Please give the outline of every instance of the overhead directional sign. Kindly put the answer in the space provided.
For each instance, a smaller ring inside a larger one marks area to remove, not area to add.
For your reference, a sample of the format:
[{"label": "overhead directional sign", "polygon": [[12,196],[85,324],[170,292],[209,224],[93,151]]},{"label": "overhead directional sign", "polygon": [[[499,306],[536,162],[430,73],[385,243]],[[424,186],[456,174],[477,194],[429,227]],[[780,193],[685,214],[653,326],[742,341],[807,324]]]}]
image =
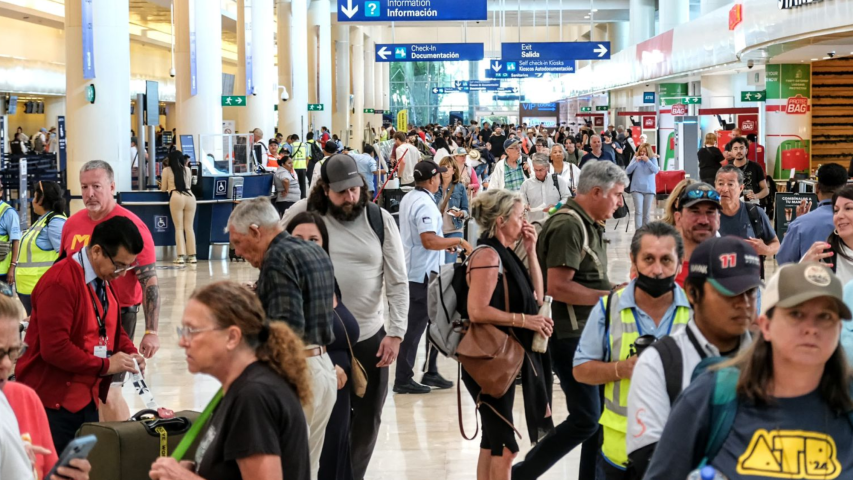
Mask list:
[{"label": "overhead directional sign", "polygon": [[473,21],[487,20],[487,0],[467,0],[463,2],[456,0],[337,0],[337,18],[339,22],[355,22],[426,21],[469,20]]},{"label": "overhead directional sign", "polygon": [[607,106],[596,106],[595,109],[597,111],[609,111],[611,107]]},{"label": "overhead directional sign", "polygon": [[221,106],[246,106],[246,96],[221,96]]},{"label": "overhead directional sign", "polygon": [[368,114],[372,114],[374,113],[374,109],[365,108],[363,112],[363,113]]},{"label": "overhead directional sign", "polygon": [[575,60],[492,60],[489,65],[491,69],[498,73],[547,73],[570,74],[575,72]]},{"label": "overhead directional sign", "polygon": [[375,62],[436,62],[459,61],[478,61],[484,59],[484,44],[480,43],[435,43],[431,44],[377,44],[375,52]]},{"label": "overhead directional sign", "polygon": [[542,42],[538,43],[502,43],[501,56],[504,60],[521,59],[534,60],[610,60],[610,42]]},{"label": "overhead directional sign", "polygon": [[644,92],[643,95],[643,103],[646,104],[654,104],[655,102],[655,96],[656,98],[655,92]]},{"label": "overhead directional sign", "polygon": [[531,73],[509,72],[502,69],[497,71],[491,68],[485,70],[485,78],[490,79],[515,79],[538,78],[542,78],[545,73],[539,72]]},{"label": "overhead directional sign", "polygon": [[580,111],[583,112],[590,112],[592,111],[592,107],[588,106],[583,106],[585,107],[580,107]]},{"label": "overhead directional sign", "polygon": [[695,96],[688,96],[686,97],[682,97],[662,98],[660,99],[661,106],[671,106],[676,104],[693,105],[701,104],[701,97]]},{"label": "overhead directional sign", "polygon": [[741,102],[762,102],[766,101],[766,91],[747,91],[741,92]]},{"label": "overhead directional sign", "polygon": [[324,105],[322,104],[308,104],[308,111],[324,111]]},{"label": "overhead directional sign", "polygon": [[446,94],[459,92],[463,92],[468,91],[461,88],[458,88],[454,86],[447,86],[445,87],[433,87],[431,91],[434,94]]},{"label": "overhead directional sign", "polygon": [[499,80],[471,80],[469,81],[455,81],[455,87],[459,90],[467,92],[472,91],[495,91],[509,93],[517,93],[518,87],[502,86],[501,85]]}]

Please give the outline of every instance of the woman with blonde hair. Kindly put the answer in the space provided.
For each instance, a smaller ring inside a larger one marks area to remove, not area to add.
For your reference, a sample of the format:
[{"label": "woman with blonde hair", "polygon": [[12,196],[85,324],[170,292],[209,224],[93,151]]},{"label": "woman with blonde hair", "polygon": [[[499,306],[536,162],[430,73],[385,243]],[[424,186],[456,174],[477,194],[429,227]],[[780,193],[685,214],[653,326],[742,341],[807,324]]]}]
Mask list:
[{"label": "woman with blonde hair", "polygon": [[679,198],[684,190],[691,185],[699,183],[697,180],[690,178],[686,178],[678,183],[669,195],[664,206],[664,214],[660,221],[662,221],[676,227],[674,215],[676,211],[677,203],[678,198]]},{"label": "woman with blonde hair", "polygon": [[705,135],[704,146],[698,151],[699,173],[701,181],[709,184],[714,185],[717,171],[725,160],[722,151],[716,146],[717,140],[717,136],[713,133],[709,133]]},{"label": "woman with blonde hair", "polygon": [[[440,167],[444,167],[448,170],[441,174],[441,182],[435,196],[439,209],[443,216],[443,233],[445,238],[463,238],[465,220],[469,217],[469,203],[465,186],[462,182],[459,164],[453,157],[445,157],[440,163]],[[452,263],[456,261],[457,254],[445,252],[445,263]]]},{"label": "woman with blonde hair", "polygon": [[195,290],[187,305],[178,331],[179,345],[185,350],[189,372],[211,375],[222,383],[222,387],[206,410],[212,413],[201,434],[201,440],[193,462],[178,462],[170,457],[162,457],[155,461],[149,474],[152,480],[227,479],[309,479],[311,468],[309,457],[308,434],[303,405],[309,405],[312,397],[310,378],[302,340],[283,322],[267,323],[261,302],[254,293],[235,282],[221,281]]},{"label": "woman with blonde hair", "polygon": [[660,170],[657,159],[648,143],[643,143],[636,149],[636,154],[627,167],[626,173],[632,176],[630,188],[634,203],[635,215],[635,228],[639,228],[650,222],[650,213],[655,203],[656,193],[656,183],[655,176]]}]

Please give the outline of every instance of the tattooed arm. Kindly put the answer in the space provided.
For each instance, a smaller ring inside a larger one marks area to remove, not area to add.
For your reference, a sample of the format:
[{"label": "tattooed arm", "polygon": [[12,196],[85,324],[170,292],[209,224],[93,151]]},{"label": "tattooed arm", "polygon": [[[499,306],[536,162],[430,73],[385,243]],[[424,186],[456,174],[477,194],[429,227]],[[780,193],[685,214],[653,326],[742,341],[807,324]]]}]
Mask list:
[{"label": "tattooed arm", "polygon": [[[160,298],[159,291],[158,278],[156,274],[156,265],[153,263],[148,265],[137,267],[136,272],[137,278],[143,290],[143,300],[142,305],[144,313],[145,323],[145,329],[148,331],[157,332],[159,324]],[[159,339],[156,333],[144,335],[139,348],[140,353],[147,358],[151,358],[159,349],[160,346]]]}]

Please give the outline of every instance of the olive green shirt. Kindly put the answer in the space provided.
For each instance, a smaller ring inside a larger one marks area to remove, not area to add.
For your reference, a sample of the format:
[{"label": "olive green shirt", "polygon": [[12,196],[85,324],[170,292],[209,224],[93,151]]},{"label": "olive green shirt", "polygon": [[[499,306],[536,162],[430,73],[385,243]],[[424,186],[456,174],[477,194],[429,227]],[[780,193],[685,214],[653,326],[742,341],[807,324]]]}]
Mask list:
[{"label": "olive green shirt", "polygon": [[[607,261],[606,248],[603,237],[604,228],[593,220],[574,199],[568,199],[563,208],[548,219],[539,235],[537,245],[537,254],[543,274],[547,292],[548,268],[567,267],[575,271],[573,280],[590,289],[610,291],[611,286],[607,273]],[[555,325],[556,338],[580,338],[593,305],[570,306],[565,303],[554,300],[552,304],[552,315]],[[586,229],[589,248],[599,260],[597,265],[593,255],[583,252],[583,235],[582,228]],[[574,308],[578,329],[572,327],[569,308]],[[577,212],[583,220],[582,224],[572,215],[567,213],[565,209],[571,209]]]}]

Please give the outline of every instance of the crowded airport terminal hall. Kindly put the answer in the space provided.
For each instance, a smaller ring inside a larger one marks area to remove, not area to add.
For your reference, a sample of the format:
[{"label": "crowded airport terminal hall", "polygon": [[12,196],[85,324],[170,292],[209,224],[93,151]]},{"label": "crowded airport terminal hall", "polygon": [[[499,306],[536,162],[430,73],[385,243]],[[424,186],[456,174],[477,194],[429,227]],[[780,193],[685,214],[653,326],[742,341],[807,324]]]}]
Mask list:
[{"label": "crowded airport terminal hall", "polygon": [[0,0],[0,480],[853,480],[853,0]]}]

